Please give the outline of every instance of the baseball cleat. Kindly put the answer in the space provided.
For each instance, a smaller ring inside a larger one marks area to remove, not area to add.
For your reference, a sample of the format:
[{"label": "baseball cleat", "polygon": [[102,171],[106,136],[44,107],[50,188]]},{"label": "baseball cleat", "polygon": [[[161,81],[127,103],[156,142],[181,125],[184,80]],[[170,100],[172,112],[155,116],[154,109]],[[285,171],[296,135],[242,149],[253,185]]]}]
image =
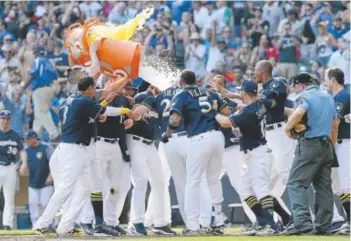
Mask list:
[{"label": "baseball cleat", "polygon": [[221,225],[221,226],[212,227],[211,229],[211,233],[215,235],[220,235],[224,234],[224,231],[225,225]]},{"label": "baseball cleat", "polygon": [[65,236],[78,237],[85,236],[85,233],[82,231],[78,229],[73,228],[72,230],[66,233],[62,234],[61,234],[58,236],[67,237]]},{"label": "baseball cleat", "polygon": [[112,236],[111,234],[107,234],[103,228],[102,229],[102,225],[96,225],[95,227],[93,236],[101,237]]},{"label": "baseball cleat", "polygon": [[7,225],[3,226],[3,230],[9,231],[10,229],[11,231],[11,227],[9,226],[5,226]]},{"label": "baseball cleat", "polygon": [[350,235],[350,227],[348,223],[344,221],[340,221],[342,222],[336,222],[332,224],[331,229],[331,234],[342,235]]},{"label": "baseball cleat", "polygon": [[127,231],[123,229],[123,228],[118,225],[113,228],[118,231],[121,235],[126,235],[127,233]]},{"label": "baseball cleat", "polygon": [[152,228],[152,232],[159,235],[176,235],[176,231],[175,233],[172,229],[171,230],[169,226],[164,226],[162,227],[156,227]]},{"label": "baseball cleat", "polygon": [[35,229],[35,231],[43,237],[47,237],[48,238],[52,237],[56,237],[58,236],[56,232],[53,228],[49,227],[50,228],[45,228]]},{"label": "baseball cleat", "polygon": [[256,231],[255,236],[268,236],[276,234],[276,231],[273,229],[267,224],[263,229],[259,230]]},{"label": "baseball cleat", "polygon": [[102,231],[106,234],[113,236],[119,236],[122,234],[116,230],[115,227],[111,226],[112,225],[108,225],[104,223],[101,226]]},{"label": "baseball cleat", "polygon": [[143,235],[147,235],[147,231],[143,223],[139,223],[135,224],[132,224],[132,227],[130,229],[130,233],[132,234]]},{"label": "baseball cleat", "polygon": [[189,236],[197,236],[202,235],[201,230],[191,230],[187,228],[184,228],[182,231],[182,235]]},{"label": "baseball cleat", "polygon": [[90,223],[80,223],[80,225],[85,233],[85,234],[93,236],[91,235],[94,235],[94,229],[92,224]]}]

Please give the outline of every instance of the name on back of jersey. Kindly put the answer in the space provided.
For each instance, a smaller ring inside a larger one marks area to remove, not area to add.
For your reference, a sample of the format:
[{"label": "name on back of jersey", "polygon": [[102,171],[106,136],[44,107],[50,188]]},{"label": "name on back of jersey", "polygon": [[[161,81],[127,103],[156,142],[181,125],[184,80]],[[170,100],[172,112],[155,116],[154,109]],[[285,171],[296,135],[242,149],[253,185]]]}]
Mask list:
[{"label": "name on back of jersey", "polygon": [[193,97],[198,97],[206,95],[204,96],[210,96],[209,92],[206,90],[202,88],[194,88],[196,89],[191,89],[187,90],[189,94]]}]

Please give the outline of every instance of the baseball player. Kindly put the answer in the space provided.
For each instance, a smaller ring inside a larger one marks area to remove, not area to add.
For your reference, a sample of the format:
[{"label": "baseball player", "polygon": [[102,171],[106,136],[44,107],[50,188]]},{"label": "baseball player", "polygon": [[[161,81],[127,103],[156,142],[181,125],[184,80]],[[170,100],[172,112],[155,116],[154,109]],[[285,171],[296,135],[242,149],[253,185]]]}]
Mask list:
[{"label": "baseball player", "polygon": [[[337,171],[335,177],[333,174],[333,190],[339,197],[346,213],[348,221],[350,221],[350,149],[349,150],[350,140],[350,94],[344,87],[344,73],[339,68],[330,68],[325,71],[325,82],[329,93],[334,96],[335,105],[337,113],[337,122],[338,126],[337,137],[337,142],[335,145],[335,149],[339,164],[339,166],[336,171],[334,167],[333,172]],[[341,222],[338,229],[333,229],[336,224],[334,222],[332,226],[332,232],[340,232],[345,222]]]},{"label": "baseball player", "polygon": [[[159,148],[159,154],[162,162],[163,162],[166,185],[167,195],[169,196],[168,186],[172,174],[173,178],[180,213],[184,221],[186,222],[185,210],[184,205],[185,197],[186,175],[185,176],[186,167],[185,169],[186,149],[189,140],[186,135],[183,122],[182,122],[175,131],[167,143],[160,143]],[[133,112],[137,115],[141,115],[150,111],[156,111],[159,115],[161,131],[166,132],[170,114],[171,101],[174,96],[181,91],[181,87],[173,86],[161,92],[156,96],[151,96],[144,100],[141,105],[134,109]],[[201,223],[203,227],[210,227],[211,221],[211,200],[207,184],[204,178],[200,185],[201,190],[200,217]]]},{"label": "baseball player", "polygon": [[[130,232],[136,234],[147,235],[147,233],[144,225],[145,217],[145,198],[148,179],[151,187],[151,192],[154,193],[153,200],[154,226],[152,230],[155,233],[165,235],[173,235],[176,233],[168,227],[168,221],[165,216],[165,200],[166,196],[164,192],[166,191],[165,185],[166,185],[162,168],[162,163],[159,156],[154,142],[155,138],[154,134],[155,132],[154,128],[159,128],[158,113],[154,112],[147,112],[139,121],[135,121],[133,127],[127,131],[127,144],[131,159],[131,172],[133,188],[131,206],[131,223]],[[135,103],[134,109],[143,102],[146,98],[157,94],[158,89],[150,85],[147,90],[136,95],[134,99]]]},{"label": "baseball player", "polygon": [[260,216],[265,217],[266,226],[255,234],[262,235],[273,234],[279,231],[279,225],[273,220],[273,198],[270,194],[270,179],[273,156],[266,143],[264,127],[265,123],[265,115],[267,111],[275,106],[275,101],[266,99],[258,100],[257,93],[257,83],[253,81],[244,81],[242,88],[242,101],[247,106],[228,117],[217,115],[216,119],[221,126],[225,128],[231,127],[240,129],[241,134],[240,141],[240,148],[244,155],[244,160],[246,164],[242,169],[242,178],[239,192],[242,199],[247,201],[253,197],[257,197],[263,208]]},{"label": "baseball player", "polygon": [[49,161],[55,149],[49,144],[40,141],[37,133],[33,130],[29,130],[25,137],[25,141],[28,147],[25,150],[28,158],[28,162],[23,162],[20,170],[20,174],[23,175],[29,174],[28,200],[30,216],[32,224],[33,226],[35,224],[40,215],[40,209],[45,209],[54,190],[53,187],[53,182],[52,178],[50,174]]},{"label": "baseball player", "polygon": [[200,204],[200,182],[203,175],[206,175],[208,185],[211,195],[214,218],[213,227],[220,232],[219,227],[223,227],[224,221],[221,216],[222,212],[222,204],[223,198],[222,187],[220,179],[221,171],[221,163],[224,150],[224,139],[223,134],[219,131],[214,117],[217,111],[229,115],[230,111],[225,102],[220,98],[218,94],[197,86],[195,73],[187,68],[180,73],[180,84],[184,89],[172,99],[170,111],[170,116],[167,131],[163,133],[162,140],[166,143],[181,123],[181,119],[184,118],[184,124],[189,140],[188,146],[186,149],[186,178],[185,201],[186,228],[183,231],[184,234],[191,235],[201,233],[199,222]]},{"label": "baseball player", "polygon": [[46,208],[43,214],[34,226],[34,229],[44,236],[56,236],[56,233],[49,226],[57,212],[74,191],[68,210],[62,217],[57,229],[57,234],[62,235],[66,234],[76,236],[82,235],[82,232],[73,228],[73,224],[88,199],[93,187],[91,179],[90,158],[91,153],[88,148],[95,136],[94,121],[101,116],[116,116],[128,113],[130,109],[124,108],[105,107],[109,103],[105,100],[100,104],[93,100],[95,93],[95,83],[93,78],[87,76],[79,80],[78,87],[79,93],[77,95],[69,97],[63,104],[60,109],[61,129],[61,142],[57,148],[50,162],[50,169],[55,185],[55,191]]},{"label": "baseball player", "polygon": [[260,97],[275,100],[277,106],[267,111],[266,122],[266,136],[268,144],[272,151],[274,158],[274,167],[278,170],[280,177],[277,181],[282,183],[275,184],[281,186],[280,190],[274,189],[275,192],[271,192],[274,197],[274,211],[278,213],[282,219],[284,225],[289,224],[291,217],[285,205],[280,198],[284,192],[287,182],[290,170],[292,164],[295,145],[295,141],[287,137],[284,133],[283,129],[287,117],[284,112],[285,101],[287,98],[287,86],[283,81],[274,79],[272,77],[272,72],[273,66],[269,61],[263,60],[257,63],[255,67],[255,82],[263,84],[263,88],[260,92]]},{"label": "baseball player", "polygon": [[23,162],[27,161],[27,157],[23,148],[23,144],[20,137],[16,132],[9,128],[11,121],[11,112],[7,110],[2,110],[0,113],[0,187],[3,191],[4,199],[3,223],[4,230],[9,230],[13,227],[13,223],[15,204],[16,178],[17,178],[16,169],[16,163],[19,154]]}]

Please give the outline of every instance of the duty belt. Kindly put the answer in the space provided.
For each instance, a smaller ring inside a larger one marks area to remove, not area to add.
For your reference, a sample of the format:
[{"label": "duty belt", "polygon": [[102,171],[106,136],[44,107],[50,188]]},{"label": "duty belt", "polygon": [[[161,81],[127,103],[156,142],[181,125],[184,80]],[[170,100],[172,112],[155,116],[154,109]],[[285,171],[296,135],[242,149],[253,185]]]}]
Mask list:
[{"label": "duty belt", "polygon": [[154,141],[152,140],[147,139],[137,136],[133,135],[133,140],[136,140],[142,142],[144,144],[149,145],[153,144]]},{"label": "duty belt", "polygon": [[266,131],[268,131],[283,127],[283,125],[281,121],[280,123],[276,123],[267,125],[266,127]]},{"label": "duty belt", "polygon": [[117,138],[109,138],[99,137],[98,135],[97,140],[100,141],[101,141],[113,144],[117,142],[118,142],[119,139]]}]

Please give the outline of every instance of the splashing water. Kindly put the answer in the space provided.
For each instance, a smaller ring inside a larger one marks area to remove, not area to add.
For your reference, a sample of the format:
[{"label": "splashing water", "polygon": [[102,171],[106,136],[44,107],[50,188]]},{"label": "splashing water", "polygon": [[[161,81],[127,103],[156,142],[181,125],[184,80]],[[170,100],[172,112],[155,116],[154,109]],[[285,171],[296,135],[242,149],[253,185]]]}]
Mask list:
[{"label": "splashing water", "polygon": [[140,65],[139,72],[139,77],[143,78],[147,82],[157,87],[162,91],[170,87],[175,84],[180,73],[180,70],[173,65],[167,61],[156,56],[152,55],[153,56],[148,56],[143,59]]}]

